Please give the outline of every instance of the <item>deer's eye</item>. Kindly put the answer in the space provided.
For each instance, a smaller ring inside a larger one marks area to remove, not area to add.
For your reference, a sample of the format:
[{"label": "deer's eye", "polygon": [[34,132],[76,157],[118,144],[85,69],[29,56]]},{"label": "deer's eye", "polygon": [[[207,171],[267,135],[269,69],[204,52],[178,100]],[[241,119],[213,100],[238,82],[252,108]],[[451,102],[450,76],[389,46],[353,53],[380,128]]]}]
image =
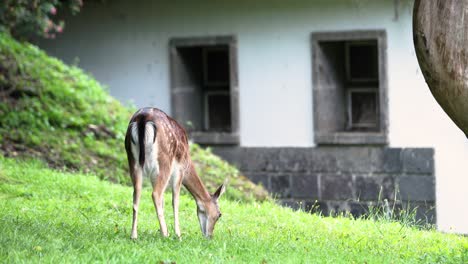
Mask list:
[{"label": "deer's eye", "polygon": [[222,214],[220,213],[218,216],[218,218],[221,218]]}]

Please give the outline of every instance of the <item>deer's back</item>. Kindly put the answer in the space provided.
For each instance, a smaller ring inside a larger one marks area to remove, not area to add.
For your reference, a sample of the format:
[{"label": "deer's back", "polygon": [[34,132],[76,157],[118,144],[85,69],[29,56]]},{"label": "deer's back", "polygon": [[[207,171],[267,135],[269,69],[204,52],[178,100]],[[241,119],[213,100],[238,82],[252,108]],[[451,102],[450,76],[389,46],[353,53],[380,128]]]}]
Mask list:
[{"label": "deer's back", "polygon": [[[136,136],[134,130],[141,122],[145,123],[145,128],[147,133],[145,133],[145,148],[150,147],[154,153],[153,157],[146,157],[157,159],[158,162],[168,163],[170,164],[174,161],[180,163],[188,158],[189,149],[187,136],[185,131],[176,121],[161,110],[147,107],[138,110],[132,117],[130,121],[126,136],[125,145],[127,150],[127,154],[130,154],[132,150],[132,144],[135,145],[135,142],[131,138]],[[150,134],[152,133],[151,126],[153,126],[154,136]],[[151,140],[154,140],[154,144],[151,144]],[[129,156],[129,162],[131,162],[130,158]]]}]

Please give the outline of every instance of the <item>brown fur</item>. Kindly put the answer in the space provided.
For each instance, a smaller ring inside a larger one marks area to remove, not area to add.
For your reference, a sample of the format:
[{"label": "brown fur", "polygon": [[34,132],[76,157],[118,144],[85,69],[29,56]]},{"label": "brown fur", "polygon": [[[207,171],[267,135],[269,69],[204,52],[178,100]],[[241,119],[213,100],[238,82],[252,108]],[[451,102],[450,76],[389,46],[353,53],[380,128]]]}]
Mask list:
[{"label": "brown fur", "polygon": [[[163,194],[172,175],[171,175],[174,163],[179,164],[179,171],[174,172],[180,175],[177,182],[173,183],[173,201],[175,228],[176,235],[180,237],[178,214],[178,202],[181,184],[185,186],[197,202],[197,210],[202,231],[205,236],[211,236],[216,222],[220,216],[217,200],[224,190],[222,185],[214,195],[210,195],[197,174],[190,156],[187,136],[185,131],[177,122],[162,111],[155,108],[142,108],[136,112],[130,120],[125,139],[125,146],[127,154],[130,174],[134,188],[133,201],[133,213],[132,238],[137,238],[137,226],[138,210],[141,192],[143,164],[151,157],[143,157],[143,162],[141,151],[142,147],[140,147],[140,159],[138,163],[132,153],[132,144],[137,144],[132,139],[132,124],[136,122],[137,127],[145,127],[146,122],[153,122],[156,128],[155,137],[158,149],[157,156],[157,162],[159,166],[159,175],[154,175],[156,179],[153,183],[153,191],[152,195],[161,229],[162,236],[168,236],[163,210]],[[145,134],[139,130],[139,137],[138,142],[145,142],[140,137]]]}]

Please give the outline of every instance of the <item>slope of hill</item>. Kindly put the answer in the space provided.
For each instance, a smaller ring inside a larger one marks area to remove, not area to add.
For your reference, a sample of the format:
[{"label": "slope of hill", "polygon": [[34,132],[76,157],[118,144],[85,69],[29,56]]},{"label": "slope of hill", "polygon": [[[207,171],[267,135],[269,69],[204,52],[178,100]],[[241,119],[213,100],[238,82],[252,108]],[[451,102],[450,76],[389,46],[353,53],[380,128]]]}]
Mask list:
[{"label": "slope of hill", "polygon": [[[44,160],[51,166],[55,168],[94,173],[101,178],[116,182],[129,183],[127,164],[123,141],[128,122],[133,110],[123,106],[108,94],[97,81],[75,66],[68,66],[57,59],[47,56],[47,54],[31,44],[17,42],[7,35],[0,33],[0,154],[10,157],[32,157]],[[192,154],[202,177],[211,191],[228,177],[230,186],[227,196],[234,199],[248,200],[265,198],[267,194],[261,186],[257,186],[241,175],[237,169],[200,147],[192,145]]]}]

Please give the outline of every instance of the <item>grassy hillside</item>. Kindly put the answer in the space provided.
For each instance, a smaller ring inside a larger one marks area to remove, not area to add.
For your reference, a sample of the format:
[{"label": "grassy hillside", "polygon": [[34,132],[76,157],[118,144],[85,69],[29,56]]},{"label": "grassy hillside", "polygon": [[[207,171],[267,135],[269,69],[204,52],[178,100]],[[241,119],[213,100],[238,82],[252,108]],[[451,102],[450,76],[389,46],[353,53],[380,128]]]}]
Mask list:
[{"label": "grassy hillside", "polygon": [[0,158],[0,259],[5,262],[87,263],[91,262],[124,263],[173,263],[393,263],[468,263],[468,237],[444,234],[433,231],[422,231],[396,223],[344,218],[328,218],[282,208],[270,202],[242,204],[222,199],[220,205],[223,215],[215,230],[215,236],[211,241],[202,238],[197,221],[194,201],[188,196],[181,197],[181,220],[182,242],[173,236],[170,197],[166,197],[166,218],[172,236],[166,239],[160,238],[156,217],[148,188],[143,192],[139,228],[139,239],[135,242],[130,240],[131,208],[132,188],[103,181],[93,176],[52,171],[38,162],[20,162],[10,159]]},{"label": "grassy hillside", "polygon": [[[126,156],[123,144],[125,131],[133,109],[125,108],[102,88],[98,82],[78,68],[68,66],[56,59],[48,56],[35,46],[17,42],[8,36],[0,33],[0,154],[10,157],[32,157],[44,160],[52,167],[84,172],[91,172],[102,178],[117,182],[129,183]],[[206,181],[209,189],[213,190],[228,177],[230,186],[227,196],[234,199],[251,200],[255,198],[263,200],[266,196],[266,191],[240,175],[239,171],[209,152],[193,144],[192,153],[202,178]]]}]

